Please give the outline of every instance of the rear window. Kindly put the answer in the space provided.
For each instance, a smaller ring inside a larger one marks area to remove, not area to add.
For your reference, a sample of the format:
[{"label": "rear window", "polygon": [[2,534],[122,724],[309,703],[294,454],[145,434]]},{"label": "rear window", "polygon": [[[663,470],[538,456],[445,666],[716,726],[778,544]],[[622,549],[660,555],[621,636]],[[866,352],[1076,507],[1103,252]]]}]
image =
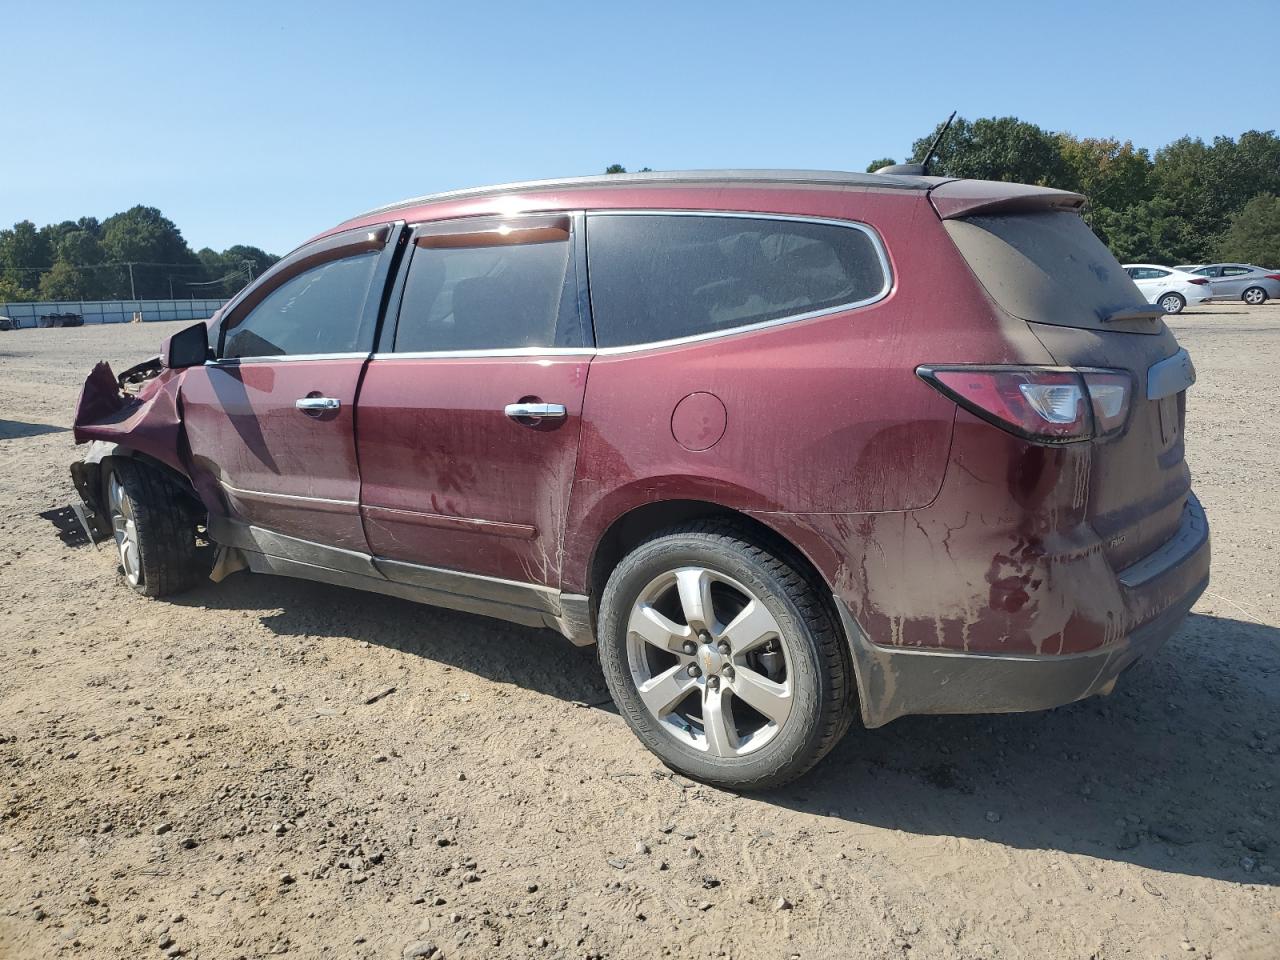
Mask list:
[{"label": "rear window", "polygon": [[1006,312],[1024,320],[1085,328],[1135,330],[1135,323],[1142,332],[1155,332],[1161,325],[1142,320],[1106,324],[1106,319],[1121,310],[1140,309],[1148,305],[1146,299],[1107,248],[1076,213],[1042,212],[994,216],[980,216],[945,221],[947,231],[988,293]]},{"label": "rear window", "polygon": [[890,285],[882,256],[868,232],[857,226],[736,216],[654,214],[632,215],[590,215],[587,230],[591,299],[597,343],[600,347],[628,346],[719,332],[779,319],[864,303],[882,296]]}]

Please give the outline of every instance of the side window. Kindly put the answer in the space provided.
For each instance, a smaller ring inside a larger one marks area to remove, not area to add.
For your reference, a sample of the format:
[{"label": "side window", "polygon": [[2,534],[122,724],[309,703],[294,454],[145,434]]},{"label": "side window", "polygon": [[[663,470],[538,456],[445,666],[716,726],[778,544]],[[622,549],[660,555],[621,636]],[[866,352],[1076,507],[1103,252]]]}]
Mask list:
[{"label": "side window", "polygon": [[587,237],[592,309],[598,346],[605,347],[636,345],[716,332],[792,316],[872,301],[888,291],[888,274],[875,243],[864,229],[812,222],[736,216],[651,214],[631,215],[600,214],[588,216]]},{"label": "side window", "polygon": [[380,255],[379,251],[368,251],[322,263],[298,273],[275,288],[238,320],[234,318],[226,331],[222,355],[226,359],[353,352],[361,348],[360,335],[365,303]]},{"label": "side window", "polygon": [[1161,278],[1169,276],[1171,272],[1167,270],[1153,268],[1148,271],[1151,278]]},{"label": "side window", "polygon": [[1222,276],[1239,276],[1247,274],[1251,271],[1241,266],[1228,266],[1222,268]]},{"label": "side window", "polygon": [[1205,267],[1193,271],[1195,274],[1206,277],[1217,277],[1219,268],[1211,267]]},{"label": "side window", "polygon": [[422,230],[415,238],[398,315],[393,351],[398,352],[462,351],[583,345],[577,298],[577,281],[568,216],[450,224]]}]

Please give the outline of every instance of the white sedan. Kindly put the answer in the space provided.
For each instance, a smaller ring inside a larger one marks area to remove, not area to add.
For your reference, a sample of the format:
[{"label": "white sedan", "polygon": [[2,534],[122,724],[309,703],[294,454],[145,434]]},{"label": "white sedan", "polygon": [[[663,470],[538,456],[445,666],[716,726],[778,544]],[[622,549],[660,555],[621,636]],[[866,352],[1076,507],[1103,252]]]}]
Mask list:
[{"label": "white sedan", "polygon": [[1179,314],[1188,304],[1207,302],[1212,294],[1207,279],[1175,268],[1146,264],[1129,264],[1122,266],[1149,302],[1160,306],[1167,314]]}]

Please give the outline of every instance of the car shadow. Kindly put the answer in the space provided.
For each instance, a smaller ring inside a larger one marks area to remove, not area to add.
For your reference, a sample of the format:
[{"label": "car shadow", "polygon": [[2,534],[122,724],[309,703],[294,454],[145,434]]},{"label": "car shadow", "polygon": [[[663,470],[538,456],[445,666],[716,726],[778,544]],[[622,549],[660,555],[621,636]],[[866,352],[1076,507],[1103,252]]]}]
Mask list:
[{"label": "car shadow", "polygon": [[26,438],[61,432],[66,432],[68,428],[54,425],[20,421],[15,421],[0,419],[0,441]]},{"label": "car shadow", "polygon": [[[1280,779],[1280,628],[1195,613],[1157,656],[1127,672],[1114,694],[1041,713],[982,716],[907,717],[870,732],[857,725],[815,770],[785,788],[758,795],[764,801],[817,816],[933,837],[991,842],[1023,849],[1054,850],[1143,866],[1161,871],[1249,883],[1280,885],[1280,827],[1273,816]],[[204,586],[178,601],[202,607],[263,611],[260,620],[269,630],[284,636],[336,634],[421,656],[477,675],[584,705],[613,709],[592,648],[577,648],[557,634],[355,591],[287,579],[240,575],[224,584]]]}]

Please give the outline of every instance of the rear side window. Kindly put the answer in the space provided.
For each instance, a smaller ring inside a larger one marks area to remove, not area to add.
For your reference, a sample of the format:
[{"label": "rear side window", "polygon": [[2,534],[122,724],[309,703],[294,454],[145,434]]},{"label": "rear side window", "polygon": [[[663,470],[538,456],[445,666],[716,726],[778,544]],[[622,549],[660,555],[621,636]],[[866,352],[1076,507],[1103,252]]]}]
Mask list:
[{"label": "rear side window", "polygon": [[1225,277],[1228,276],[1238,276],[1247,274],[1251,272],[1248,268],[1237,266],[1228,266],[1222,268],[1221,275]]},{"label": "rear side window", "polygon": [[360,335],[365,303],[380,255],[380,251],[370,251],[323,263],[298,273],[273,290],[227,331],[222,357],[226,359],[353,352],[360,348]]},{"label": "rear side window", "polygon": [[415,238],[400,308],[393,350],[397,352],[463,351],[582,345],[576,293],[576,279],[568,217],[453,225],[421,231]]},{"label": "rear side window", "polygon": [[736,216],[655,214],[604,214],[588,216],[587,238],[592,310],[598,347],[614,347],[651,343],[739,328],[768,321],[869,302],[888,292],[888,276],[883,258],[868,232],[855,226]]}]

